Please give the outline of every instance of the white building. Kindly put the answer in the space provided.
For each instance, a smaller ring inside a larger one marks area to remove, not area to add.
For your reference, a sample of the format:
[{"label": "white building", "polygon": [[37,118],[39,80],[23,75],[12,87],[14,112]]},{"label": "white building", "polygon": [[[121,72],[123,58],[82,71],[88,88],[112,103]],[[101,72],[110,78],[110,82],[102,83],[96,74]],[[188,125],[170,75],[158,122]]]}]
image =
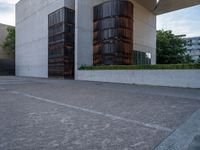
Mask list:
[{"label": "white building", "polygon": [[185,38],[186,42],[187,54],[189,54],[192,58],[195,62],[196,61],[200,60],[200,37],[192,37],[188,38]]},{"label": "white building", "polygon": [[[134,62],[133,51],[137,51],[146,53],[148,57],[151,57],[151,63],[156,64],[156,15],[165,13],[183,8],[200,4],[200,0],[123,0],[20,0],[16,6],[16,76],[42,77],[47,78],[49,73],[55,75],[68,75],[77,77],[76,72],[80,66],[85,65],[106,64],[130,64]],[[107,23],[107,27],[99,25]],[[52,51],[56,49],[58,51]],[[60,42],[63,44],[58,44]]]}]

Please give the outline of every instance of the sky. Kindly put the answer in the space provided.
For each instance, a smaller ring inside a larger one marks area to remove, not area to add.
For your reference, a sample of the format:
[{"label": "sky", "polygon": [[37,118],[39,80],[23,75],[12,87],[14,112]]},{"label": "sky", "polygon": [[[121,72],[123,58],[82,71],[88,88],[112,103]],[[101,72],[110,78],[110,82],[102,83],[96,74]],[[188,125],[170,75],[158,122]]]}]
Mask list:
[{"label": "sky", "polygon": [[[176,11],[162,15],[158,16],[157,19],[157,29],[172,30],[174,34],[179,35],[186,34],[187,37],[200,36],[200,5],[197,6],[188,8]],[[0,23],[11,25],[15,26],[15,4],[20,0],[0,0]]]},{"label": "sky", "polygon": [[200,36],[200,5],[198,5],[193,7],[192,7],[176,11],[161,15],[157,17],[157,29],[172,30],[174,34],[179,35],[184,34],[188,37]]},{"label": "sky", "polygon": [[15,23],[15,4],[20,0],[0,0],[0,23],[11,25],[13,25],[14,27]]}]

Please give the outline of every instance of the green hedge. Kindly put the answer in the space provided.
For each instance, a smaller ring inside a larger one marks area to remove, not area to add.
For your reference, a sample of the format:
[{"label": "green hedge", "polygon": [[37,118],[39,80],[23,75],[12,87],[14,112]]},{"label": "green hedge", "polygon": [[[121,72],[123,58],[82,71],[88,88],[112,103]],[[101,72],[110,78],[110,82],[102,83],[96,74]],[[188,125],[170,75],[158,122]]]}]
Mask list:
[{"label": "green hedge", "polygon": [[106,66],[84,66],[80,67],[80,70],[143,70],[141,69],[146,70],[158,70],[163,69],[167,70],[168,68],[168,70],[173,69],[173,70],[178,69],[200,69],[200,65],[199,63],[197,64],[166,64],[150,65],[122,65]]}]

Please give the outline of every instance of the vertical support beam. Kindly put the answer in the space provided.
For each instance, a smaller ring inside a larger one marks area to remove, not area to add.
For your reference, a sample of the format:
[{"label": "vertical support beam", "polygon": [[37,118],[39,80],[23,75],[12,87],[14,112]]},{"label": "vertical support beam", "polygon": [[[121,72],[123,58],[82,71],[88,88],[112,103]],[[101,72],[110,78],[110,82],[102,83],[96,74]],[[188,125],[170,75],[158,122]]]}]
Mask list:
[{"label": "vertical support beam", "polygon": [[76,78],[76,72],[81,65],[92,65],[93,63],[93,9],[92,0],[75,0],[75,42],[75,80]]}]

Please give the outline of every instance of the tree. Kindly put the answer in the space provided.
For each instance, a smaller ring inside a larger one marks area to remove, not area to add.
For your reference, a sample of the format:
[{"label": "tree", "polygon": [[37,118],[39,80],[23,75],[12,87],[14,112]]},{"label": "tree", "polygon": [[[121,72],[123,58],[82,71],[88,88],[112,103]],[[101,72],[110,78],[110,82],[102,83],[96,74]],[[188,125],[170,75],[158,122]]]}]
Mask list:
[{"label": "tree", "polygon": [[185,59],[184,63],[195,63],[195,62],[189,54],[187,54],[186,56],[185,54]]},{"label": "tree", "polygon": [[198,58],[197,63],[200,63],[200,58]]},{"label": "tree", "polygon": [[2,45],[2,47],[6,52],[8,56],[13,57],[15,56],[15,28],[13,27],[8,27],[7,30],[8,34],[5,40]]},{"label": "tree", "polygon": [[192,60],[189,55],[186,55],[185,40],[180,37],[176,36],[170,31],[159,30],[158,32],[157,30],[157,64],[173,64],[186,63],[190,63]]}]

